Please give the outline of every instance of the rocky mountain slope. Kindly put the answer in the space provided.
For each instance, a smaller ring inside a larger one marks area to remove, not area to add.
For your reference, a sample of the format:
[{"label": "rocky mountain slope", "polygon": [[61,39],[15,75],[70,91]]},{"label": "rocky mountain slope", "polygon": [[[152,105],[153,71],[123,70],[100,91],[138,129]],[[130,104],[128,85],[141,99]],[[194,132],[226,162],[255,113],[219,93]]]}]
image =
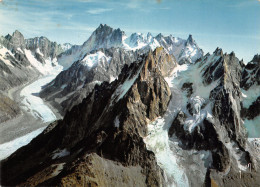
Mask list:
[{"label": "rocky mountain slope", "polygon": [[39,73],[44,74],[48,74],[52,72],[57,64],[55,58],[63,51],[62,47],[55,42],[50,42],[47,38],[43,37],[38,38],[38,37],[30,39],[24,39],[24,36],[20,32],[16,30],[12,35],[8,35],[0,38],[0,45],[1,75],[1,90],[6,90],[11,88],[17,86],[34,79]]},{"label": "rocky mountain slope", "polygon": [[[27,146],[22,148],[6,160],[1,163],[2,169],[1,184],[6,185],[84,185],[82,184],[97,186],[127,186],[131,185],[146,186],[164,186],[164,178],[153,153],[147,149],[142,137],[147,135],[147,124],[159,116],[164,114],[167,108],[171,95],[167,82],[164,80],[164,76],[168,76],[176,65],[174,59],[166,53],[161,47],[152,52],[151,51],[137,62],[123,68],[121,73],[117,80],[111,83],[105,82],[100,85],[96,85],[94,89],[82,103],[72,108],[72,110],[66,114],[63,121],[59,121],[55,124],[51,124],[47,129]],[[24,163],[17,163],[21,158]]]},{"label": "rocky mountain slope", "polygon": [[56,72],[60,72],[62,68],[57,62],[56,58],[60,53],[64,51],[61,46],[54,42],[49,41],[48,39],[44,37],[29,39],[24,39],[24,37],[19,31],[15,31],[12,35],[2,36],[0,38],[0,97],[2,101],[2,106],[5,106],[0,108],[0,122],[2,122],[12,118],[18,114],[20,110],[16,102],[12,100],[11,95],[11,91],[21,86],[34,80],[40,76],[45,75],[52,74]]},{"label": "rocky mountain slope", "polygon": [[251,62],[250,62],[245,66],[243,70],[241,84],[243,100],[242,103],[243,109],[241,110],[241,114],[244,120],[244,124],[247,128],[252,129],[249,134],[252,138],[258,138],[260,135],[260,93],[260,55],[255,55]]},{"label": "rocky mountain slope", "polygon": [[[243,118],[241,114],[244,94],[240,87],[245,81],[249,85],[257,85],[257,81],[250,84],[254,79],[246,80],[245,72],[254,74],[258,71],[248,71],[251,65],[245,66],[236,57],[234,53],[224,54],[218,47],[212,55],[207,54],[195,63],[189,65],[185,64],[179,65],[173,56],[168,54],[167,50],[161,47],[138,56],[134,63],[124,66],[118,78],[111,82],[104,82],[95,85],[93,90],[80,104],[76,105],[65,115],[64,119],[51,124],[27,146],[23,147],[2,162],[1,185],[43,186],[56,185],[123,186],[258,186],[260,174],[259,172],[260,162],[258,155],[258,148],[251,144],[248,140]],[[98,54],[102,57],[100,63],[107,63],[110,59],[109,50],[99,50],[92,54]],[[73,64],[78,65],[84,63],[84,61]]]},{"label": "rocky mountain slope", "polygon": [[[40,75],[48,76],[59,72],[57,77],[46,85],[40,95],[49,101],[64,114],[64,118],[52,123],[38,136],[29,143],[1,162],[1,185],[6,186],[74,186],[208,186],[258,186],[260,182],[260,161],[259,157],[260,149],[259,133],[260,115],[260,70],[260,56],[257,55],[246,65],[236,57],[235,53],[225,54],[219,47],[211,54],[203,55],[203,51],[198,46],[191,35],[185,40],[160,34],[154,37],[149,33],[146,35],[135,33],[127,37],[123,31],[101,24],[83,45],[75,46],[69,44],[59,45],[43,37],[25,39],[19,31],[0,39],[0,122],[13,118],[21,112],[17,103],[13,101],[10,94],[14,88],[35,79]],[[64,71],[60,72],[62,68],[59,63],[65,67]]]},{"label": "rocky mountain slope", "polygon": [[[178,141],[179,146],[183,149],[195,152],[196,155],[202,153],[205,169],[201,169],[201,166],[196,165],[191,155],[187,158],[191,163],[192,170],[186,168],[185,172],[188,178],[196,178],[196,182],[192,181],[191,186],[197,185],[202,186],[205,182],[205,176],[211,184],[215,183],[219,186],[241,185],[244,186],[255,186],[260,182],[255,178],[250,180],[244,179],[238,179],[239,172],[243,172],[243,175],[260,175],[251,172],[247,165],[251,164],[253,170],[259,170],[259,160],[255,148],[248,142],[245,128],[240,114],[241,108],[240,104],[242,97],[240,86],[241,77],[243,66],[240,61],[236,58],[234,53],[224,55],[221,49],[217,49],[212,55],[206,55],[189,70],[178,76],[176,80],[172,80],[174,84],[186,93],[181,104],[180,109],[170,125],[168,134],[172,143]],[[185,79],[188,72],[193,78]],[[184,157],[181,164],[185,164],[185,155]],[[227,180],[228,177],[232,178],[232,182]],[[176,150],[175,145],[171,149]],[[198,173],[194,173],[194,170],[198,170]]]},{"label": "rocky mountain slope", "polygon": [[194,63],[195,61],[203,56],[203,52],[196,43],[190,34],[187,40],[175,37],[171,35],[166,37],[159,33],[155,38],[149,33],[145,36],[139,33],[134,33],[128,37],[125,32],[120,29],[114,29],[105,24],[100,24],[100,26],[95,30],[87,41],[83,45],[77,46],[72,46],[71,49],[63,53],[59,56],[58,61],[65,69],[69,68],[74,61],[80,60],[88,53],[94,50],[97,50],[101,48],[105,48],[107,49],[112,47],[116,48],[119,47],[128,50],[134,50],[141,49],[145,51],[151,49],[153,50],[157,47],[161,46],[165,48],[169,54],[173,54],[177,60],[183,63]]},{"label": "rocky mountain slope", "polygon": [[89,94],[93,89],[96,84],[100,84],[104,81],[111,82],[116,79],[121,72],[121,70],[125,64],[129,64],[128,65],[137,60],[139,53],[132,51],[127,51],[123,49],[119,48],[111,48],[109,49],[103,49],[95,50],[90,53],[88,53],[80,60],[75,62],[70,68],[66,70],[61,72],[54,80],[47,85],[41,93],[40,96],[52,102],[53,105],[60,109],[61,113],[63,113],[82,101],[85,96]]},{"label": "rocky mountain slope", "polygon": [[49,101],[57,108],[63,113],[72,108],[76,104],[80,103],[85,96],[93,89],[95,84],[105,81],[110,81],[118,77],[124,64],[129,64],[137,60],[138,56],[150,50],[160,46],[164,47],[165,52],[174,56],[180,64],[191,64],[203,56],[203,52],[195,42],[191,35],[185,40],[171,36],[164,37],[161,33],[154,38],[149,32],[146,37],[142,34],[134,33],[128,38],[125,33],[119,29],[114,29],[106,25],[101,24],[92,34],[88,40],[82,46],[72,46],[71,49],[63,53],[58,56],[58,62],[64,66],[66,70],[60,73],[55,80],[48,85],[41,93],[41,97]]}]

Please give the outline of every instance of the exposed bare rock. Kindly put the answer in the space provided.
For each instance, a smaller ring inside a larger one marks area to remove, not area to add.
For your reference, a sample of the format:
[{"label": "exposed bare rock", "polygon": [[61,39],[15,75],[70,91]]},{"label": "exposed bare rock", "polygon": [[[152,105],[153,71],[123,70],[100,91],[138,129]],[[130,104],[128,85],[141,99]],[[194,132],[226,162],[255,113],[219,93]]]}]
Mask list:
[{"label": "exposed bare rock", "polygon": [[[171,97],[171,93],[167,83],[164,79],[159,67],[164,67],[165,65],[160,63],[169,63],[169,71],[174,68],[175,62],[169,55],[158,48],[154,52],[150,52],[142,57],[139,61],[123,68],[117,80],[110,84],[105,82],[100,85],[96,85],[93,91],[80,104],[73,107],[71,111],[66,114],[63,120],[54,125],[34,139],[30,144],[20,149],[1,163],[2,167],[2,171],[1,175],[3,185],[17,185],[21,184],[34,186],[38,184],[37,181],[41,178],[40,183],[44,185],[80,185],[89,184],[99,186],[106,184],[113,186],[118,186],[122,183],[127,186],[133,184],[140,186],[164,186],[164,179],[162,172],[157,163],[153,152],[148,151],[142,137],[147,134],[147,123],[164,114],[166,110]],[[113,173],[108,169],[114,168]],[[170,73],[165,70],[165,74]],[[100,169],[105,165],[105,169]],[[136,176],[136,180],[132,179]]]},{"label": "exposed bare rock", "polygon": [[[180,146],[184,149],[192,150],[191,149],[210,151],[212,154],[212,165],[208,169],[208,174],[206,177],[206,181],[210,178],[210,184],[213,185],[213,183],[220,186],[230,185],[229,177],[222,177],[225,176],[230,176],[235,183],[238,183],[239,171],[243,170],[244,175],[251,175],[255,177],[260,174],[257,173],[259,166],[259,160],[256,155],[256,151],[251,147],[247,139],[246,130],[243,124],[242,118],[240,113],[242,96],[240,86],[242,76],[243,68],[242,62],[238,60],[233,52],[228,55],[223,53],[221,49],[216,49],[213,55],[205,55],[202,60],[196,62],[198,66],[203,68],[202,75],[202,81],[205,86],[217,84],[210,92],[209,99],[200,104],[200,109],[196,103],[188,102],[187,106],[187,110],[180,111],[174,120],[169,130],[169,137],[175,135],[181,142]],[[203,120],[198,119],[199,123],[191,130],[188,126],[188,119],[191,119],[191,116],[196,116],[203,107],[208,107],[207,110],[209,114],[212,110],[212,117],[207,117]],[[242,183],[254,185],[255,181],[244,178]],[[182,88],[188,90],[190,83],[185,83]],[[252,173],[246,166],[251,163],[252,169]],[[195,97],[192,94],[190,96]]]},{"label": "exposed bare rock", "polygon": [[20,112],[20,109],[17,103],[12,100],[8,97],[7,97],[0,93],[0,123],[1,123],[8,120],[13,118],[17,116]]},{"label": "exposed bare rock", "polygon": [[256,85],[260,85],[260,55],[255,55],[253,59],[247,64],[243,70],[241,83],[241,87],[245,89],[246,90],[248,90],[251,86]]},{"label": "exposed bare rock", "polygon": [[[121,72],[121,70],[125,64],[129,64],[128,65],[137,60],[138,56],[138,52],[128,51],[118,48],[112,48],[110,49],[102,49],[88,53],[80,60],[75,62],[70,68],[66,70],[61,72],[53,81],[48,84],[40,94],[40,96],[51,102],[56,107],[60,109],[63,114],[68,110],[72,110],[72,107],[80,103],[94,88],[96,84],[100,84],[104,81],[111,82],[116,79]],[[98,57],[92,60],[93,66],[89,66],[85,60],[90,56],[96,56],[103,53],[104,57],[99,59]]]},{"label": "exposed bare rock", "polygon": [[240,86],[246,91],[244,92],[248,92],[248,95],[245,95],[245,100],[246,100],[248,96],[249,98],[251,97],[250,92],[251,91],[252,92],[251,94],[254,94],[254,92],[259,92],[258,95],[256,94],[255,100],[252,101],[248,107],[242,106],[241,115],[242,115],[244,119],[252,120],[260,115],[260,68],[260,55],[255,55],[253,59],[245,66],[243,70],[242,75]]}]

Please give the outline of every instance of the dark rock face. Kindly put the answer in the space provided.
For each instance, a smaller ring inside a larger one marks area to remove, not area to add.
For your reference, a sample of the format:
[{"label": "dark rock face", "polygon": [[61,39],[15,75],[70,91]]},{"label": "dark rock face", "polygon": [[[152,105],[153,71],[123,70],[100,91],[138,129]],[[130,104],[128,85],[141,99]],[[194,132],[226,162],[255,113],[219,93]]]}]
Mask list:
[{"label": "dark rock face", "polygon": [[229,160],[229,154],[227,149],[221,141],[219,140],[217,132],[214,126],[214,124],[206,119],[203,122],[203,127],[199,126],[196,126],[194,130],[190,134],[184,127],[185,119],[188,119],[187,118],[186,114],[181,111],[174,120],[170,128],[168,133],[170,137],[174,134],[181,140],[181,147],[184,149],[208,150],[215,150],[213,154],[213,167],[219,171],[224,171],[230,163]]},{"label": "dark rock face", "polygon": [[20,32],[16,30],[12,35],[12,36],[8,34],[9,35],[5,36],[5,39],[9,42],[6,42],[4,43],[7,48],[11,50],[19,48],[25,48],[25,41],[24,37]]},{"label": "dark rock face", "polygon": [[61,46],[55,42],[53,42],[49,41],[46,37],[37,37],[28,39],[24,39],[24,37],[20,32],[16,30],[12,35],[12,36],[8,34],[3,40],[2,44],[7,48],[12,51],[13,50],[17,50],[18,48],[23,49],[27,49],[37,53],[37,48],[44,56],[44,58],[48,58],[49,57],[52,59],[56,57],[61,53],[64,52],[64,51]]},{"label": "dark rock face", "polygon": [[58,60],[59,63],[66,69],[70,67],[74,62],[82,59],[88,53],[92,52],[93,50],[97,50],[101,48],[109,49],[109,48],[113,47],[115,48],[122,47],[122,39],[125,34],[124,32],[119,29],[114,29],[105,24],[106,25],[100,24],[100,26],[95,30],[87,41],[82,44],[84,45],[70,47],[72,48],[59,55]]},{"label": "dark rock face", "polygon": [[[17,30],[10,39],[10,41],[2,37],[0,40],[0,101],[0,123],[6,121],[15,117],[20,113],[20,109],[17,103],[10,98],[6,92],[10,89],[23,84],[29,81],[38,76],[38,72],[35,68],[30,68],[30,63],[25,55],[19,50],[18,51],[16,46],[23,47],[24,38]],[[12,51],[6,49],[4,46],[10,47]]]},{"label": "dark rock face", "polygon": [[244,147],[245,130],[242,124],[240,115],[239,111],[241,110],[240,102],[241,98],[241,93],[239,85],[242,69],[237,58],[232,53],[224,57],[223,62],[224,76],[221,79],[220,85],[213,90],[209,98],[215,98],[215,103],[213,108],[213,112],[214,116],[217,116],[221,125],[225,125],[230,138],[238,142]]},{"label": "dark rock face", "polygon": [[121,47],[122,45],[122,38],[124,34],[124,32],[119,29],[114,29],[110,27],[105,24],[100,24],[100,26],[95,30],[91,36],[83,45],[84,46],[89,46],[89,43],[93,43],[94,45],[90,47],[93,48],[88,50],[91,51],[98,48],[104,48],[117,47]]},{"label": "dark rock face", "polygon": [[0,95],[2,102],[0,102],[1,107],[0,110],[0,122],[6,121],[17,116],[20,112],[18,104],[10,98],[10,93],[8,93],[13,87],[15,91],[15,89],[25,84],[34,80],[40,76],[45,73],[45,69],[44,65],[48,62],[47,72],[50,69],[49,73],[52,73],[50,67],[58,65],[50,61],[63,51],[59,45],[55,42],[50,42],[47,38],[43,37],[31,39],[24,39],[24,37],[20,32],[16,30],[12,35],[2,36],[0,38]]},{"label": "dark rock face", "polygon": [[[136,61],[139,55],[138,52],[128,51],[118,48],[112,48],[108,49],[101,49],[97,51],[92,51],[91,53],[87,53],[81,60],[77,61],[68,69],[62,72],[51,82],[43,90],[40,95],[49,101],[53,101],[53,105],[61,109],[61,112],[64,113],[69,110],[74,106],[80,103],[86,95],[88,95],[93,89],[96,84],[100,84],[104,81],[110,82],[117,78],[125,64],[130,64],[135,61]],[[85,65],[83,59],[89,55],[96,54],[101,51],[105,55],[111,59],[109,62],[105,59],[99,61],[95,60],[96,64],[92,67]]]},{"label": "dark rock face", "polygon": [[248,63],[245,67],[243,71],[241,83],[241,87],[245,89],[246,90],[248,90],[251,86],[256,85],[260,85],[260,77],[259,79],[260,73],[260,55],[255,55],[252,61]]},{"label": "dark rock face", "polygon": [[[230,148],[230,144],[237,147],[237,150],[241,156],[240,161],[243,166],[249,163],[252,163],[253,167],[258,168],[258,158],[255,157],[255,151],[251,149],[249,154],[248,149],[248,145],[245,127],[243,125],[241,114],[240,115],[241,109],[240,102],[242,99],[240,84],[243,72],[243,67],[240,61],[236,58],[234,52],[228,55],[224,54],[221,49],[217,49],[212,56],[206,55],[202,60],[197,62],[199,67],[203,66],[202,82],[206,85],[210,85],[217,81],[216,87],[210,92],[209,101],[211,102],[212,118],[205,119],[191,131],[186,129],[186,120],[191,114],[191,116],[195,115],[192,107],[192,103],[188,103],[187,108],[188,112],[180,111],[174,120],[169,130],[169,137],[176,136],[181,141],[180,146],[184,149],[209,150],[212,154],[212,165],[208,168],[210,173],[216,173],[211,175],[211,180],[214,180],[214,184],[223,184],[223,178],[219,177],[217,173],[226,172],[228,173],[231,167],[233,175],[238,174],[240,169],[237,168],[237,163],[236,159],[233,155],[232,148]],[[188,92],[192,89],[192,84],[186,83],[182,85],[182,89]],[[257,100],[251,107],[258,106]]]},{"label": "dark rock face", "polygon": [[[242,78],[240,84],[241,88],[242,88],[247,91],[257,89],[260,85],[260,55],[255,55],[251,62],[248,63],[244,68],[242,74]],[[260,115],[260,92],[258,97],[257,97],[255,101],[253,101],[251,105],[247,108],[246,109],[243,105],[242,108],[241,113],[242,117],[249,120],[253,120],[256,117]]]},{"label": "dark rock face", "polygon": [[105,48],[107,49],[112,47],[117,48],[121,48],[129,50],[135,50],[137,49],[145,53],[150,50],[153,50],[157,47],[163,47],[169,54],[174,55],[178,62],[186,63],[193,63],[197,60],[203,56],[203,52],[192,38],[191,36],[186,40],[178,38],[171,36],[163,36],[161,33],[154,37],[149,32],[146,37],[142,34],[136,33],[131,34],[128,38],[125,33],[125,32],[119,29],[114,29],[105,24],[105,25],[101,24],[92,34],[88,40],[82,45],[78,46],[72,46],[70,49],[59,55],[58,60],[59,63],[64,66],[65,69],[69,68],[75,61],[82,59],[84,55],[94,50],[97,50],[101,48]]},{"label": "dark rock face", "polygon": [[182,87],[182,90],[187,92],[187,97],[190,97],[191,96],[193,92],[192,83],[184,83]]},{"label": "dark rock face", "polygon": [[[24,36],[20,32],[16,30],[12,35],[8,35],[4,37],[0,37],[0,49],[3,51],[7,50],[6,54],[0,54],[0,62],[1,60],[0,69],[0,90],[6,90],[25,83],[29,81],[34,79],[41,74],[37,68],[32,65],[27,56],[24,50],[28,50],[40,63],[45,64],[45,59],[53,59],[63,51],[60,44],[59,46],[56,42],[50,42],[47,38],[43,37],[30,39],[24,39]],[[4,61],[7,61],[7,65]]]},{"label": "dark rock face", "polygon": [[260,85],[260,55],[255,55],[251,62],[248,63],[245,67],[242,74],[241,87],[245,89],[246,90],[248,90],[251,86],[256,85]]},{"label": "dark rock face", "polygon": [[[25,44],[26,44],[26,48],[32,51],[36,51],[38,48],[42,54],[43,54],[44,58],[48,58],[49,56],[52,60],[53,59],[63,52],[65,52],[64,51],[61,46],[61,45],[54,42],[49,41],[46,37],[36,37],[34,38],[26,39]],[[43,60],[39,59],[40,57],[41,59],[41,55],[38,54],[38,58],[37,58],[40,62]]]},{"label": "dark rock face", "polygon": [[[105,180],[110,185],[120,185],[120,180],[111,180],[115,175],[111,170],[105,175],[100,171],[104,166],[104,162],[116,172],[119,168],[122,173],[117,175],[127,179],[122,182],[125,186],[133,184],[132,178],[134,174],[137,179],[136,183],[139,186],[159,186],[164,185],[164,180],[160,169],[156,162],[154,154],[146,149],[146,146],[142,138],[147,132],[147,123],[164,114],[167,108],[171,95],[170,90],[158,66],[164,67],[165,65],[159,63],[168,63],[169,71],[176,65],[174,61],[170,63],[162,58],[172,59],[158,47],[154,52],[150,52],[144,56],[137,62],[123,68],[117,80],[109,84],[104,81],[100,86],[96,85],[93,91],[80,104],[73,107],[71,111],[67,113],[62,121],[58,121],[56,125],[52,124],[49,128],[32,141],[29,145],[22,148],[1,163],[2,167],[1,180],[2,185],[77,185],[90,184],[94,186],[102,186]],[[69,153],[54,159],[53,154],[58,150],[67,150]],[[62,170],[56,174],[56,176],[53,171],[59,166]],[[167,74],[170,72],[166,71],[163,73]],[[64,168],[62,164],[66,163]],[[38,180],[39,176],[43,176]]]},{"label": "dark rock face", "polygon": [[241,115],[243,118],[247,118],[247,119],[251,120],[260,115],[260,96],[255,100],[257,101],[255,101],[250,105],[248,109],[247,108],[243,108],[241,111]]},{"label": "dark rock face", "polygon": [[240,103],[241,97],[241,93],[239,85],[242,72],[242,68],[240,65],[239,60],[235,56],[233,52],[229,55],[225,55],[219,59],[221,59],[221,66],[217,66],[222,70],[215,70],[216,72],[221,71],[225,72],[220,79],[220,84],[211,92],[210,97],[211,100],[214,100],[214,105],[212,109],[214,117],[216,117],[215,121],[215,125],[219,125],[225,128],[228,133],[228,137],[232,140],[236,142],[242,147],[246,146],[245,145],[246,132],[241,120],[240,112],[241,108]]},{"label": "dark rock face", "polygon": [[8,120],[13,118],[20,113],[20,109],[17,103],[16,103],[9,98],[0,93],[0,123],[1,123]]},{"label": "dark rock face", "polygon": [[[36,69],[32,68],[27,68],[30,66],[30,62],[28,60],[25,55],[18,51],[16,51],[14,55],[9,51],[4,56],[0,56],[4,59],[2,60],[0,58],[0,89],[1,91],[5,91],[16,86],[22,85],[23,84],[29,81],[38,76],[38,72]],[[3,60],[9,62],[8,66]]]}]

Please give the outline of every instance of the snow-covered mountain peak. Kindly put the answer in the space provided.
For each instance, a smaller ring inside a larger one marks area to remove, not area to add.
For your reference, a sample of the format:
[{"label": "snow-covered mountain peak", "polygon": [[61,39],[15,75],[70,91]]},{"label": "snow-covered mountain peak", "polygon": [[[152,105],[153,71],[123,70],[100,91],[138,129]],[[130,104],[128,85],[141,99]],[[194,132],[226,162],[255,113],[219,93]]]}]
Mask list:
[{"label": "snow-covered mountain peak", "polygon": [[150,43],[152,41],[153,37],[151,33],[149,31],[147,34],[147,41]]},{"label": "snow-covered mountain peak", "polygon": [[123,36],[125,36],[125,33],[118,28],[119,29],[114,29],[107,25],[100,24],[100,26],[95,30],[87,41],[80,47],[79,51],[80,53],[78,54],[80,58],[88,52],[101,48],[121,47],[122,47]]},{"label": "snow-covered mountain peak", "polygon": [[161,33],[154,37],[149,32],[145,35],[140,33],[134,33],[129,36],[126,35],[125,32],[120,29],[115,29],[105,24],[100,24],[98,28],[92,33],[90,37],[83,45],[79,46],[74,46],[61,55],[58,61],[63,65],[66,70],[70,65],[76,61],[80,60],[88,53],[94,50],[97,50],[101,48],[105,48],[107,49],[113,47],[117,48],[118,47],[128,50],[141,50],[145,52],[150,49],[154,50],[157,47],[161,46],[170,54],[174,55],[175,57],[181,64],[186,63],[194,63],[195,61],[203,56],[203,52],[196,43],[190,34],[189,39],[185,40],[180,38],[173,37],[172,35],[167,36],[163,36]]},{"label": "snow-covered mountain peak", "polygon": [[178,58],[177,58],[180,64],[183,64],[188,63],[188,64],[196,62],[196,60],[197,60],[204,56],[202,55],[204,54],[202,48],[201,50],[195,41],[192,37],[192,35],[189,35],[189,36],[185,43],[183,48],[179,54]]},{"label": "snow-covered mountain peak", "polygon": [[[19,71],[23,70],[30,74],[38,73],[45,75],[58,73],[62,70],[62,66],[59,65],[56,58],[63,50],[60,45],[55,42],[51,42],[45,37],[38,37],[27,39],[25,39],[22,33],[17,30],[11,35],[9,34],[6,36],[0,38],[0,44],[3,48],[2,52],[3,51],[7,51],[9,52],[2,55],[4,63],[8,65],[10,70],[10,76],[12,75],[11,73],[19,75],[24,73]],[[15,84],[11,84],[12,87]]]},{"label": "snow-covered mountain peak", "polygon": [[[126,49],[134,50],[139,49],[147,45],[147,40],[142,33],[134,33],[129,36],[131,37],[124,37],[125,39],[124,38],[124,42],[123,44]],[[152,38],[151,39],[152,41]]]}]

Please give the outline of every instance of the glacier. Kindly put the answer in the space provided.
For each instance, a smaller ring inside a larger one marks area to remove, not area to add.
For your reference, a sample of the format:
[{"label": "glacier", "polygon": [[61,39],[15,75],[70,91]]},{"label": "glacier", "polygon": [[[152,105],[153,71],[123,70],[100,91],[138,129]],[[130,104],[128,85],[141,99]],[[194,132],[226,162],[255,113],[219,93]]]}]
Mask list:
[{"label": "glacier", "polygon": [[173,84],[173,80],[177,77],[177,75],[183,71],[187,71],[187,66],[185,63],[184,65],[178,66],[172,72],[172,76],[166,79],[170,87],[172,93],[172,97],[168,106],[167,111],[164,116],[157,118],[155,121],[148,125],[148,136],[144,138],[146,144],[148,149],[154,152],[158,163],[165,173],[167,186],[178,186],[187,187],[189,186],[189,182],[183,167],[178,163],[178,156],[171,150],[170,146],[170,142],[168,136],[168,130],[173,121],[177,114],[177,112],[181,110],[182,106],[182,100],[183,102],[182,95],[181,91]]},{"label": "glacier", "polygon": [[42,132],[45,128],[46,127],[42,127],[21,137],[15,139],[9,142],[3,143],[5,144],[0,144],[0,160],[2,160],[6,158],[16,151],[18,149],[23,146],[28,144],[31,140]]},{"label": "glacier", "polygon": [[41,120],[45,123],[54,121],[56,118],[55,114],[52,111],[37,94],[41,91],[42,87],[51,81],[57,76],[55,75],[47,75],[37,80],[31,84],[27,86],[21,91],[20,95],[22,99],[22,108],[31,113],[36,119],[40,119]]}]

